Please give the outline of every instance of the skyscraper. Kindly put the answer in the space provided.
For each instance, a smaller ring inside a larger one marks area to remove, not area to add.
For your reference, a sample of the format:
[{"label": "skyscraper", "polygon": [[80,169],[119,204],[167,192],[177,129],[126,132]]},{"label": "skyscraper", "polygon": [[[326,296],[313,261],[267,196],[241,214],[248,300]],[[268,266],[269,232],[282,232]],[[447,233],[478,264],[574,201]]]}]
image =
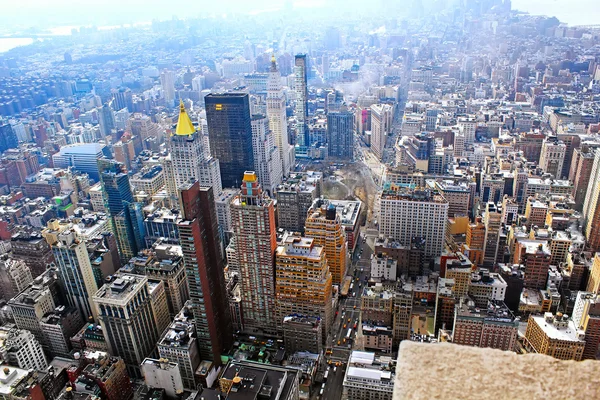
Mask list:
[{"label": "skyscraper", "polygon": [[304,227],[306,222],[307,214],[315,199],[321,197],[321,189],[323,178],[322,172],[308,171],[304,173],[293,173],[286,181],[286,182],[278,187],[276,192],[277,208],[277,218],[278,228],[292,232],[304,232]]},{"label": "skyscraper", "polygon": [[391,128],[392,122],[392,106],[385,104],[375,104],[370,107],[371,113],[371,128],[372,132],[371,137],[372,143],[371,147],[376,156],[381,159],[384,155],[384,151],[387,136]]},{"label": "skyscraper", "polygon": [[302,237],[298,234],[286,234],[276,252],[276,287],[278,323],[282,324],[285,317],[295,314],[322,318],[321,326],[324,331],[321,337],[326,338],[331,328],[333,322],[332,307],[332,279],[327,262],[323,246],[316,245],[314,239]]},{"label": "skyscraper", "polygon": [[276,145],[279,151],[282,162],[283,174],[285,176],[289,175],[291,169],[295,162],[294,148],[289,144],[288,137],[288,132],[286,110],[286,101],[281,82],[281,76],[276,64],[275,56],[273,54],[267,85],[267,115],[269,122],[269,128],[273,133]]},{"label": "skyscraper", "polygon": [[105,208],[111,216],[117,215],[125,209],[126,203],[133,203],[134,200],[128,176],[124,168],[124,165],[113,160],[103,159],[98,161],[98,164],[105,196]]},{"label": "skyscraper", "polygon": [[485,235],[483,259],[483,266],[493,266],[497,259],[498,252],[502,250],[499,245],[500,231],[502,223],[501,219],[502,214],[493,202],[487,202],[485,213],[483,220],[485,227]]},{"label": "skyscraper", "polygon": [[295,110],[294,115],[296,119],[296,145],[308,147],[310,144],[307,126],[308,110],[307,68],[307,58],[306,54],[300,54],[295,56],[294,73],[295,91],[296,97]]},{"label": "skyscraper", "polygon": [[3,152],[9,149],[14,148],[18,148],[18,141],[17,136],[11,124],[7,124],[0,125],[0,152]]},{"label": "skyscraper", "polygon": [[585,332],[585,345],[582,359],[591,359],[595,360],[600,344],[600,297],[594,293],[578,291],[572,316],[576,328]]},{"label": "skyscraper", "polygon": [[104,103],[98,114],[99,120],[99,124],[102,135],[107,136],[111,135],[113,130],[115,127],[115,120],[114,113],[108,103]]},{"label": "skyscraper", "polygon": [[65,289],[67,301],[71,307],[77,308],[84,320],[92,316],[95,321],[97,316],[96,310],[93,306],[92,297],[98,289],[94,276],[94,274],[85,242],[78,238],[74,229],[70,228],[68,224],[60,224],[58,220],[51,220],[48,224],[48,226],[42,233],[52,248],[59,275]]},{"label": "skyscraper", "polygon": [[180,239],[190,292],[191,308],[194,317],[197,339],[201,358],[211,360],[219,366],[223,352],[228,350],[232,343],[232,329],[225,286],[216,212],[212,187],[200,187],[198,182],[181,187],[180,198],[180,207],[184,219],[178,223]]},{"label": "skyscraper", "polygon": [[401,245],[408,246],[417,238],[423,238],[425,242],[425,258],[429,260],[440,256],[444,248],[448,208],[448,202],[438,193],[429,189],[420,190],[394,185],[390,185],[385,187],[380,200],[380,213],[381,219],[379,232],[388,238],[397,240]]},{"label": "skyscraper", "polygon": [[161,72],[160,77],[161,87],[163,91],[163,95],[166,103],[168,107],[172,107],[174,105],[175,95],[175,76],[174,72],[165,69]]},{"label": "skyscraper", "polygon": [[117,89],[114,89],[111,91],[112,97],[111,105],[115,111],[119,111],[125,109],[130,112],[134,111],[133,110],[133,106],[132,93],[131,89],[127,88],[121,88]]},{"label": "skyscraper", "polygon": [[219,163],[219,160],[211,156],[210,151],[205,144],[202,136],[190,119],[185,109],[183,102],[180,102],[180,108],[179,117],[174,135],[170,139],[170,150],[176,188],[198,181],[201,186],[212,187],[216,197],[220,196],[222,192],[222,188]]},{"label": "skyscraper", "polygon": [[4,326],[0,328],[0,353],[3,359],[7,364],[19,367],[19,368],[37,370],[45,370],[48,366],[42,347],[39,342],[32,333],[26,330],[17,329],[12,326]]},{"label": "skyscraper", "polygon": [[600,149],[595,150],[595,154],[586,194],[583,208],[584,232],[589,246],[592,251],[600,251]]},{"label": "skyscraper", "polygon": [[332,112],[327,115],[327,134],[328,156],[334,158],[349,160],[353,160],[354,144],[354,114],[348,111],[343,111],[341,112]]},{"label": "skyscraper", "polygon": [[231,93],[215,94],[211,93],[205,97],[206,112],[211,154],[219,160],[220,166],[221,180],[223,187],[237,187],[245,171],[254,169],[254,157],[252,149],[252,132],[249,99],[248,93]]},{"label": "skyscraper", "polygon": [[269,128],[269,124],[267,118],[261,114],[252,115],[252,122],[254,162],[254,168],[258,175],[259,182],[263,189],[267,191],[270,196],[274,196],[275,189],[282,181],[282,165],[279,151],[275,145],[273,135]]},{"label": "skyscraper", "polygon": [[24,261],[10,257],[6,254],[0,255],[0,297],[6,299],[11,299],[25,288],[33,279],[30,269]]},{"label": "skyscraper", "polygon": [[325,200],[317,199],[309,210],[305,226],[305,236],[314,239],[314,243],[324,247],[326,257],[332,277],[332,283],[337,285],[341,284],[346,274],[347,255],[347,243],[344,228],[337,213],[335,205]]},{"label": "skyscraper", "polygon": [[[156,322],[156,305],[153,301],[152,291],[160,286],[164,290],[163,284],[153,287],[149,287],[148,278],[142,275],[126,274],[117,274],[99,290],[93,297],[101,325],[111,354],[122,356],[127,366],[128,371],[131,377],[140,377],[140,363],[155,350],[155,346],[165,326],[160,328]],[[166,307],[166,297],[164,307]]]},{"label": "skyscraper", "polygon": [[124,165],[113,160],[102,159],[98,161],[105,202],[105,208],[113,219],[120,256],[123,263],[127,263],[129,259],[136,255],[144,246],[145,229],[143,223],[143,215],[140,204],[134,202],[133,195],[128,176],[124,168]]},{"label": "skyscraper", "polygon": [[244,175],[240,193],[232,202],[231,206],[233,227],[240,273],[243,319],[244,328],[250,332],[261,332],[268,335],[275,335],[277,331],[277,326],[275,296],[275,260],[276,238],[275,217],[273,200],[264,194],[254,171],[247,171]]}]

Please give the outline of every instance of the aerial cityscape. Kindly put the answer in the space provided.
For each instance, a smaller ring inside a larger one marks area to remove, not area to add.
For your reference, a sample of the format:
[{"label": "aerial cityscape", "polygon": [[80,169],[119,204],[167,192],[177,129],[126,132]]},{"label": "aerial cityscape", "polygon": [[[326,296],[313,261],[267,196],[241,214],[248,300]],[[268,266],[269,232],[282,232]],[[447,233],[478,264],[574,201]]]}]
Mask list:
[{"label": "aerial cityscape", "polygon": [[600,399],[600,174],[600,7],[592,1],[552,2],[514,0],[324,1],[258,0],[217,3],[107,0],[85,5],[65,0],[24,2],[4,5],[0,26],[0,400],[390,400],[431,398]]}]

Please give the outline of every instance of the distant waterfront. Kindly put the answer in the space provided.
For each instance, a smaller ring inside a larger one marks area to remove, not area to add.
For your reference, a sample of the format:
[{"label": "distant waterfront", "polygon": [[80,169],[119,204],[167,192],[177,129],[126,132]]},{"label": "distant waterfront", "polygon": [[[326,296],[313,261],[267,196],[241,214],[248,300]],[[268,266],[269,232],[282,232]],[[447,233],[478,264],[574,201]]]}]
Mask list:
[{"label": "distant waterfront", "polygon": [[33,43],[35,39],[29,38],[0,38],[0,53],[2,53],[16,47],[28,45]]},{"label": "distant waterfront", "polygon": [[562,22],[571,26],[580,25],[591,25],[600,24],[600,8],[598,5],[598,0],[574,0],[567,2],[563,0],[512,0],[512,8],[518,10],[527,12],[533,15],[541,15],[554,16]]}]

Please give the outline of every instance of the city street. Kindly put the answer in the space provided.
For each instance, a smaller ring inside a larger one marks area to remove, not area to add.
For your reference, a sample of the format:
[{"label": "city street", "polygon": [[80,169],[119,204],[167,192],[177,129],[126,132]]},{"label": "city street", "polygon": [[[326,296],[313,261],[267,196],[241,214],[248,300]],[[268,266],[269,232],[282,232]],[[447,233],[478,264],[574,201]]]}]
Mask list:
[{"label": "city street", "polygon": [[[367,242],[363,243],[363,237],[362,233],[352,257],[352,261],[347,274],[353,278],[353,284],[347,298],[340,301],[338,309],[338,314],[334,321],[330,343],[333,352],[329,359],[332,363],[322,399],[337,400],[341,398],[341,393],[339,389],[342,385],[343,378],[350,353],[356,346],[356,337],[360,322],[361,300],[365,286],[365,282],[370,276],[370,258],[372,253],[373,237],[368,237]],[[347,335],[350,329],[350,336]],[[336,362],[341,364],[336,366]]]}]

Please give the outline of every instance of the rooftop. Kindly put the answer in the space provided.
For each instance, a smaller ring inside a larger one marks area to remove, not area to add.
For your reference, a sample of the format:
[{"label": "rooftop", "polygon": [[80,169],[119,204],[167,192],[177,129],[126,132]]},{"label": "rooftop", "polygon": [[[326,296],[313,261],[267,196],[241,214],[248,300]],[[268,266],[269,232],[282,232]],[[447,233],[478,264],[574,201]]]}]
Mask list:
[{"label": "rooftop", "polygon": [[550,339],[575,342],[585,342],[579,335],[578,331],[573,321],[567,317],[559,313],[558,312],[555,318],[551,313],[547,313],[543,316],[530,316],[528,323],[536,323]]},{"label": "rooftop", "polygon": [[394,382],[395,370],[394,366],[395,362],[391,357],[383,356],[376,356],[375,353],[362,351],[352,351],[349,358],[348,367],[344,380],[344,385],[351,384],[358,384],[373,385],[374,381],[378,381],[377,385],[381,387],[390,386],[389,391]]},{"label": "rooftop", "polygon": [[340,219],[343,225],[347,225],[354,226],[360,214],[360,210],[362,206],[362,202],[357,200],[358,201],[346,200],[329,200],[329,203],[334,205],[336,208],[336,212]]},{"label": "rooftop", "polygon": [[239,361],[228,364],[221,378],[230,381],[234,382],[230,391],[226,396],[227,400],[256,400],[260,399],[269,400],[288,398],[292,389],[293,385],[297,384],[298,376],[298,371],[259,363]]},{"label": "rooftop", "polygon": [[508,307],[501,301],[489,300],[487,309],[481,309],[475,306],[475,305],[472,301],[462,302],[456,305],[456,314],[457,318],[482,318],[486,321],[489,321],[511,323],[516,319]]},{"label": "rooftop", "polygon": [[131,297],[140,290],[141,287],[148,282],[148,278],[141,275],[119,273],[113,276],[109,276],[105,282],[106,282],[96,293],[94,297],[104,299],[125,301]]},{"label": "rooftop", "polygon": [[276,255],[281,256],[302,256],[306,258],[310,258],[319,261],[322,257],[325,249],[321,246],[314,244],[314,239],[305,237],[301,237],[296,235],[286,234],[283,239],[280,246],[277,247],[276,251]]},{"label": "rooftop", "polygon": [[162,337],[159,341],[158,345],[163,346],[183,348],[188,348],[194,337],[195,333],[193,318],[190,301],[188,301],[170,325]]},{"label": "rooftop", "polygon": [[0,395],[5,396],[8,398],[14,390],[16,384],[28,374],[28,370],[17,368],[12,366],[4,365],[0,365]]},{"label": "rooftop", "polygon": [[425,188],[414,188],[403,185],[389,183],[385,183],[381,197],[381,200],[391,200],[406,201],[421,202],[448,203],[443,197],[433,190]]}]

